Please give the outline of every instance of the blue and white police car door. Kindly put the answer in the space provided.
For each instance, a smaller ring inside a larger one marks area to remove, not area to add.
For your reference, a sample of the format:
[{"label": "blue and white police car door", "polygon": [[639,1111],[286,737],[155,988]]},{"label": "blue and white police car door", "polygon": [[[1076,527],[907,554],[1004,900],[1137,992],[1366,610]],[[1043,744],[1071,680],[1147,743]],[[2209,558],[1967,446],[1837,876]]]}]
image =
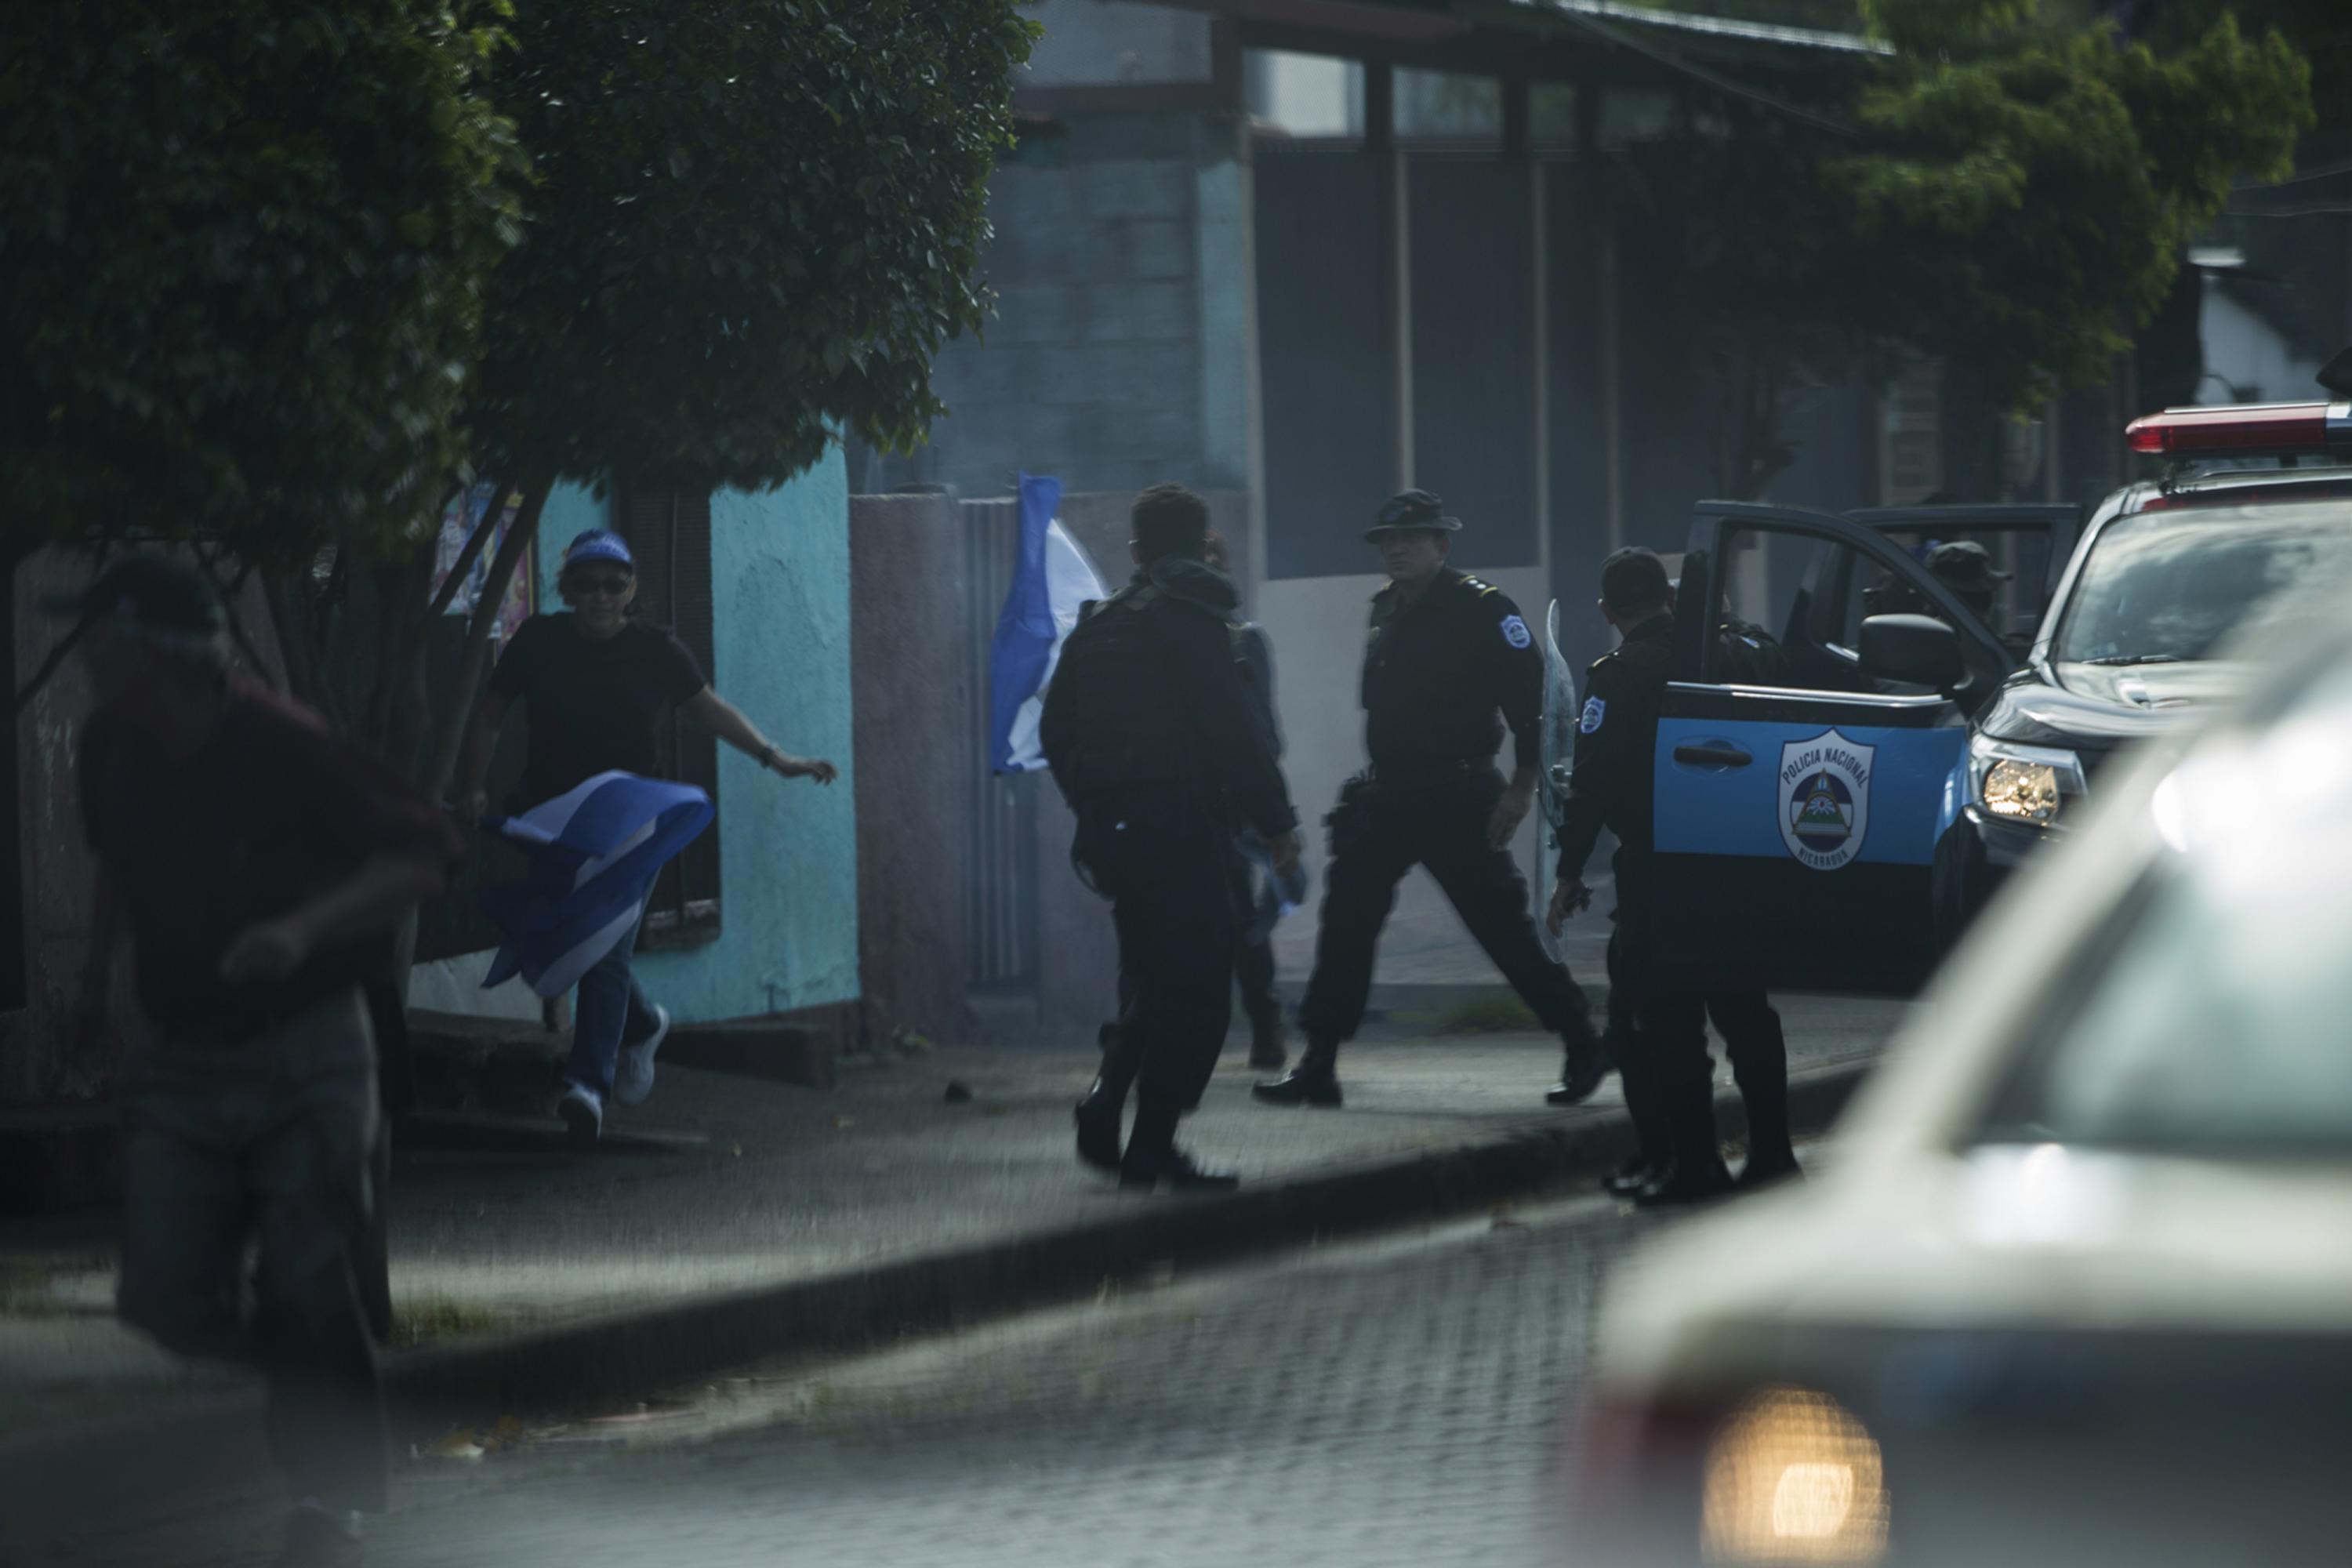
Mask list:
[{"label": "blue and white police car door", "polygon": [[[1956,701],[1943,695],[1736,685],[1716,678],[1713,628],[1726,613],[1724,550],[1758,532],[1820,553],[1858,552],[1879,570],[1924,584],[1931,602],[1949,599],[1901,549],[1845,519],[1736,503],[1703,502],[1685,563],[1677,605],[1678,663],[1659,725],[1654,763],[1655,900],[1648,929],[1655,976],[1664,982],[1864,992],[1908,992],[1924,980],[1935,959],[1931,876],[1937,839],[1949,824],[1945,794],[1965,758],[1966,723]],[[1846,649],[1808,645],[1809,626],[1818,626],[1818,568],[1790,586],[1787,624],[1769,626],[1793,670],[1837,671]],[[1850,684],[1873,686],[1856,671]],[[1995,644],[1982,657],[2002,658]]]}]

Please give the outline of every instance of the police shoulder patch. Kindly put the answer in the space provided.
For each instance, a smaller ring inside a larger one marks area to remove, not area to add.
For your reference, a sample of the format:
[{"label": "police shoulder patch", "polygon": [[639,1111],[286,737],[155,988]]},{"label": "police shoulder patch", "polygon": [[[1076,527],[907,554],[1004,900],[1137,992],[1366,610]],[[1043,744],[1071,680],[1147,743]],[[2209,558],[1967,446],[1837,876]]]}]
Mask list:
[{"label": "police shoulder patch", "polygon": [[1589,734],[1598,731],[1601,727],[1605,717],[1606,700],[1596,696],[1589,698],[1582,710],[1579,724],[1580,732]]},{"label": "police shoulder patch", "polygon": [[1533,640],[1531,631],[1518,615],[1514,614],[1503,617],[1500,623],[1500,628],[1505,640],[1514,648],[1524,649],[1529,647]]}]

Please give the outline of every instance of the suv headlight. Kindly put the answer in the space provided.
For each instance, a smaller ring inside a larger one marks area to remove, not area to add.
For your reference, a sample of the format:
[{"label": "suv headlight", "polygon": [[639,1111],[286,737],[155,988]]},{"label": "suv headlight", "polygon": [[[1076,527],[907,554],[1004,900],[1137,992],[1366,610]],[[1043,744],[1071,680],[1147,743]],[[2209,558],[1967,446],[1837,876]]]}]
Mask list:
[{"label": "suv headlight", "polygon": [[1981,809],[1997,817],[2043,827],[2056,822],[2069,797],[2078,801],[2086,791],[2081,759],[2073,751],[2011,743],[1978,734],[1970,739],[1969,752],[1972,797]]}]

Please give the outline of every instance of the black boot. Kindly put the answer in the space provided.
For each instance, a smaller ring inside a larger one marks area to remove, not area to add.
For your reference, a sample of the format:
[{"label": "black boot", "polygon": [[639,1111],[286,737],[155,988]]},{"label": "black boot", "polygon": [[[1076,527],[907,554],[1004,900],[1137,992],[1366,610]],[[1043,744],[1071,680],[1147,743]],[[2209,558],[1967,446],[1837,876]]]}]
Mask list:
[{"label": "black boot", "polygon": [[1171,1144],[1155,1156],[1130,1151],[1120,1167],[1119,1184],[1123,1190],[1148,1192],[1162,1186],[1175,1192],[1203,1193],[1232,1191],[1239,1185],[1237,1174],[1208,1171],[1198,1165],[1187,1152]]},{"label": "black boot", "polygon": [[1176,1107],[1153,1096],[1148,1085],[1139,1102],[1132,1134],[1120,1169],[1119,1184],[1123,1190],[1147,1192],[1164,1186],[1173,1191],[1200,1193],[1231,1190],[1238,1185],[1238,1178],[1229,1173],[1206,1172],[1173,1143],[1180,1112]]},{"label": "black boot", "polygon": [[1557,1107],[1573,1107],[1591,1098],[1613,1067],[1609,1056],[1580,1017],[1577,1026],[1564,1033],[1565,1055],[1561,1079],[1546,1092],[1546,1103]]},{"label": "black boot", "polygon": [[1087,1094],[1074,1109],[1076,1152],[1081,1162],[1109,1173],[1117,1173],[1121,1168],[1120,1136],[1122,1100],[1099,1078]]},{"label": "black boot", "polygon": [[1640,1036],[1631,1027],[1612,1024],[1601,1045],[1617,1065],[1628,1111],[1637,1135],[1637,1152],[1602,1179],[1601,1186],[1614,1195],[1630,1198],[1664,1174],[1672,1162],[1672,1138],[1660,1095],[1650,1079],[1650,1065],[1642,1053]]},{"label": "black boot", "polygon": [[1252,1094],[1261,1101],[1281,1105],[1305,1105],[1320,1108],[1338,1108],[1344,1102],[1336,1076],[1337,1042],[1311,1039],[1297,1068],[1276,1079],[1255,1085]]},{"label": "black boot", "polygon": [[1739,1179],[1742,1189],[1759,1187],[1801,1173],[1791,1143],[1788,1116],[1786,1052],[1777,1015],[1765,1008],[1751,1037],[1736,1042],[1731,1063],[1747,1113],[1748,1154]]},{"label": "black boot", "polygon": [[1698,1203],[1724,1195],[1733,1189],[1732,1178],[1720,1155],[1711,1089],[1711,1069],[1703,1054],[1682,1073],[1660,1086],[1666,1100],[1662,1115],[1670,1134],[1673,1157],[1667,1170],[1635,1194],[1636,1204],[1646,1207]]}]

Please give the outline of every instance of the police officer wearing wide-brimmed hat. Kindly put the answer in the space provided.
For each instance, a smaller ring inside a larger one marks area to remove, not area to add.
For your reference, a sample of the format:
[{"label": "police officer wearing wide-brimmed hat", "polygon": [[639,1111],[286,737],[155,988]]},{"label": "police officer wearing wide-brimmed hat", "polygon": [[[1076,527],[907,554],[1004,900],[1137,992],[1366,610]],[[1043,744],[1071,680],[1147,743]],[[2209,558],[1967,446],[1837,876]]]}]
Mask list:
[{"label": "police officer wearing wide-brimmed hat", "polygon": [[[1386,502],[1367,532],[1391,581],[1373,600],[1361,686],[1371,770],[1349,782],[1328,818],[1330,856],[1315,967],[1298,1017],[1307,1048],[1295,1070],[1254,1090],[1266,1102],[1335,1107],[1342,1102],[1335,1068],[1338,1047],[1358,1029],[1367,1003],[1379,934],[1393,904],[1396,884],[1417,865],[1427,868],[1507,980],[1567,1049],[1555,1104],[1587,1099],[1607,1071],[1580,988],[1543,949],[1530,917],[1528,889],[1509,847],[1532,805],[1540,771],[1538,751],[1544,670],[1534,636],[1513,602],[1496,587],[1447,566],[1453,534],[1463,527],[1434,494],[1412,489]],[[1507,725],[1513,737],[1514,775],[1507,782],[1494,763]]]}]

